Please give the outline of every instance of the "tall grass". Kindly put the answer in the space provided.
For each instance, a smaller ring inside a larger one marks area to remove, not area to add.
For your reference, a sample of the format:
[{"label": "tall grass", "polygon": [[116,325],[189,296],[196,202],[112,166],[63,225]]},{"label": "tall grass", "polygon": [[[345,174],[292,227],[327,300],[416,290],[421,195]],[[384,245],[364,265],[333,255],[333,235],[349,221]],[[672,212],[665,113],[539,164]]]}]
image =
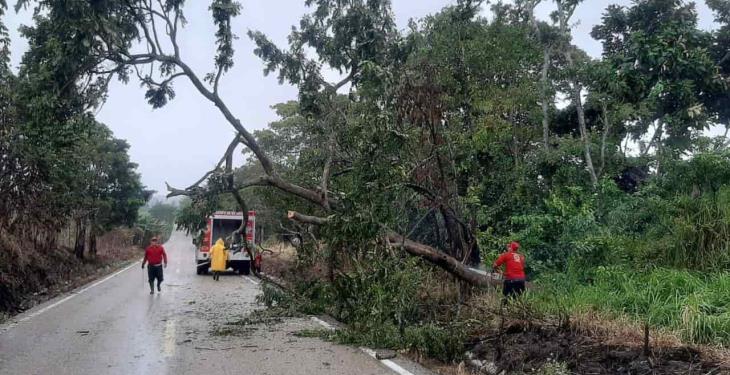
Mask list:
[{"label": "tall grass", "polygon": [[686,271],[660,268],[645,272],[624,267],[598,268],[593,284],[581,284],[575,279],[565,276],[554,278],[550,286],[529,296],[528,300],[537,310],[556,315],[596,310],[613,314],[627,315],[638,322],[646,322],[655,327],[666,328],[678,333],[683,339],[693,343],[729,345],[730,341],[730,273],[719,273],[707,275]]},{"label": "tall grass", "polygon": [[730,264],[730,188],[724,187],[716,193],[697,198],[686,196],[675,198],[673,215],[665,218],[665,225],[669,230],[669,236],[672,240],[671,246],[666,246],[660,254],[665,264],[678,267],[722,269]]}]

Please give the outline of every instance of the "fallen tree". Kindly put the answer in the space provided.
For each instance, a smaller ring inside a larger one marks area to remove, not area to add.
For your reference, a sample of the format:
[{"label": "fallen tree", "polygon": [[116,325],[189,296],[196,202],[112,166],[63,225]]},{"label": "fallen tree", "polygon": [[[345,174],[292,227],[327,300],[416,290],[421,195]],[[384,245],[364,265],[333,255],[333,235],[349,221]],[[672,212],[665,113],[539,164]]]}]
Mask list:
[{"label": "fallen tree", "polygon": [[[281,51],[260,32],[248,32],[257,46],[255,53],[266,62],[266,73],[278,70],[280,78],[298,86],[302,103],[323,134],[322,148],[326,154],[319,180],[305,187],[284,178],[277,172],[276,164],[234,113],[219,92],[222,76],[234,65],[233,34],[231,20],[240,13],[240,4],[231,0],[212,0],[210,7],[216,29],[217,52],[214,58],[215,71],[201,76],[182,58],[179,30],[184,25],[183,2],[178,0],[118,0],[101,7],[92,7],[87,4],[72,5],[73,9],[50,2],[39,2],[49,11],[50,19],[70,11],[86,15],[73,26],[91,36],[85,39],[90,51],[88,71],[106,83],[115,75],[126,82],[134,75],[147,90],[145,97],[153,108],[162,107],[175,96],[173,85],[176,80],[187,79],[204,98],[215,106],[237,134],[216,166],[187,188],[181,189],[168,186],[168,197],[179,196],[199,197],[213,190],[232,194],[245,215],[247,204],[239,193],[243,189],[251,187],[271,187],[310,203],[316,210],[328,215],[348,215],[337,200],[341,192],[330,190],[335,163],[354,163],[345,146],[341,145],[337,133],[356,111],[359,84],[376,71],[389,69],[394,60],[386,54],[389,49],[400,48],[388,1],[374,1],[366,7],[358,1],[317,3],[314,14],[303,18],[301,29],[292,32],[290,51]],[[493,280],[472,271],[464,262],[476,251],[475,228],[459,217],[456,183],[447,171],[443,137],[437,133],[437,120],[431,121],[429,142],[434,144],[425,163],[438,163],[440,173],[430,185],[437,188],[436,193],[425,194],[426,188],[420,189],[420,198],[437,207],[443,219],[451,248],[446,252],[409,239],[388,229],[379,234],[410,254],[418,256],[442,268],[459,279],[474,285],[492,284]],[[232,155],[240,144],[250,151],[262,168],[263,174],[250,180],[236,182],[233,175]],[[346,73],[342,79],[333,83],[323,79],[323,65]],[[309,59],[304,51],[305,47],[315,48],[317,59]],[[342,97],[337,91],[346,88],[350,91],[345,104],[340,104]],[[353,28],[339,27],[350,22]],[[473,13],[477,5],[467,9]],[[393,137],[400,137],[395,129]]]},{"label": "fallen tree", "polygon": [[[439,250],[421,243],[413,241],[400,234],[386,229],[384,236],[387,240],[390,247],[401,248],[411,255],[419,257],[440,267],[458,278],[475,286],[496,286],[501,285],[501,280],[492,277],[478,272],[471,268],[467,267],[461,262],[445,253]],[[299,213],[294,211],[289,211],[287,215],[288,219],[308,224],[321,225],[325,225],[329,222],[329,218],[318,217]]]}]

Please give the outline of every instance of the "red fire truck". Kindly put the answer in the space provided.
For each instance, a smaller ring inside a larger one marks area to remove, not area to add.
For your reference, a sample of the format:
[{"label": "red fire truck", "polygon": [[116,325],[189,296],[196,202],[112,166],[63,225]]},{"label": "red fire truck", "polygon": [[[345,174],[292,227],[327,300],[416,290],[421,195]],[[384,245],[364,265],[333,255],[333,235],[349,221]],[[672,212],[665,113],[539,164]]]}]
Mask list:
[{"label": "red fire truck", "polygon": [[[235,231],[239,229],[243,219],[242,212],[224,211],[217,211],[208,218],[206,229],[203,233],[203,238],[200,246],[196,248],[196,258],[197,274],[204,274],[208,272],[210,265],[210,249],[219,238],[224,239],[228,247],[228,255],[227,268],[231,269],[245,275],[250,274],[251,264],[251,260],[249,254],[239,245],[230,246],[228,240]],[[246,228],[246,241],[251,245],[255,243],[255,211],[248,211],[248,224]]]}]

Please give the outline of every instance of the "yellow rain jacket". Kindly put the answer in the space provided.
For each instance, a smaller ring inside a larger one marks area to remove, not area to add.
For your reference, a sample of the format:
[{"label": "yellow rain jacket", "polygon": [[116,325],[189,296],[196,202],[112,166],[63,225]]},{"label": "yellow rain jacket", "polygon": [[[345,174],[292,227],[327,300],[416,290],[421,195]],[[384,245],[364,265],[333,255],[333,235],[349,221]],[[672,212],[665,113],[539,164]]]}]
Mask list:
[{"label": "yellow rain jacket", "polygon": [[210,251],[211,267],[211,271],[225,271],[227,267],[226,268],[226,263],[228,255],[223,239],[218,239],[215,244]]}]

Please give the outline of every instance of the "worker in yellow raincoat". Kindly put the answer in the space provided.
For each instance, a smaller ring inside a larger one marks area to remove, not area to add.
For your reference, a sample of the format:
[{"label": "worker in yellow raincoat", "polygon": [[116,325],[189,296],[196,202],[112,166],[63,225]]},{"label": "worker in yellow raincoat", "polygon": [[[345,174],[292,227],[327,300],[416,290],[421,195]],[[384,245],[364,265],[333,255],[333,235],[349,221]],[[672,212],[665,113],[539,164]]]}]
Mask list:
[{"label": "worker in yellow raincoat", "polygon": [[211,267],[211,271],[213,272],[213,276],[214,280],[218,281],[220,272],[224,272],[227,268],[226,266],[228,255],[225,245],[223,240],[219,238],[211,249],[210,251]]}]

